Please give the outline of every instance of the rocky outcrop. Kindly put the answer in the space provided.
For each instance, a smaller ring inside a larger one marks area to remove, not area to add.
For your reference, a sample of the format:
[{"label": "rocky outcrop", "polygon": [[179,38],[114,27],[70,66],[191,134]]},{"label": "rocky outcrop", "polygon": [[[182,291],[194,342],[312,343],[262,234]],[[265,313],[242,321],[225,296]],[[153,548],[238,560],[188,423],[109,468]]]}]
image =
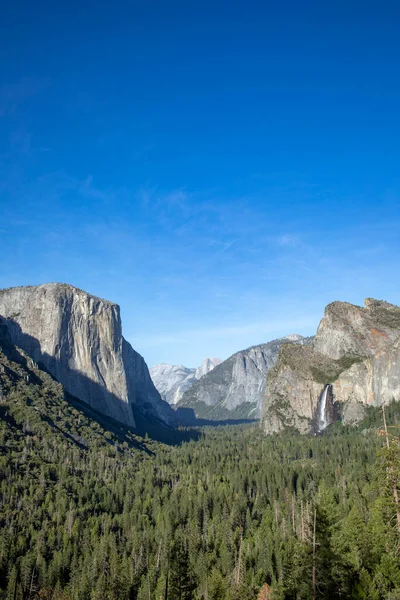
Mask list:
[{"label": "rocky outcrop", "polygon": [[8,331],[13,343],[24,350],[35,362],[41,365],[61,383],[68,392],[102,413],[130,426],[135,426],[135,409],[151,416],[169,422],[173,421],[173,411],[161,399],[151,380],[147,366],[143,359],[122,336],[122,332],[119,305],[93,296],[70,285],[53,283],[42,285],[0,290],[0,313],[6,320]]},{"label": "rocky outcrop", "polygon": [[215,357],[210,357],[212,358],[207,357],[203,361],[201,365],[195,371],[194,376],[195,380],[198,380],[205,375],[211,371],[218,365],[222,363],[222,359]]},{"label": "rocky outcrop", "polygon": [[334,302],[328,305],[312,345],[307,347],[283,346],[278,361],[268,375],[262,419],[264,430],[268,433],[276,432],[288,426],[303,432],[318,431],[317,416],[320,398],[325,386],[332,384],[333,398],[344,422],[355,422],[361,419],[364,412],[363,408],[369,405],[378,406],[400,399],[400,308],[383,301],[367,299],[364,308],[342,302]]},{"label": "rocky outcrop", "polygon": [[326,307],[324,316],[319,325],[313,346],[316,352],[334,359],[339,359],[343,356],[372,356],[386,348],[398,338],[400,326],[400,308],[387,302],[366,298],[364,308],[343,302],[333,302]]},{"label": "rocky outcrop", "polygon": [[261,406],[265,391],[266,379],[268,371],[276,362],[280,348],[283,343],[291,342],[303,344],[306,340],[301,336],[294,334],[293,335],[256,346],[247,349],[236,353],[220,364],[193,384],[190,389],[185,392],[177,405],[178,408],[189,408],[193,409],[197,417],[216,420],[234,418],[259,418],[261,411]]},{"label": "rocky outcrop", "polygon": [[211,371],[216,366],[222,362],[220,358],[205,358],[201,366],[196,369],[184,367],[183,365],[171,365],[163,363],[153,366],[150,370],[150,374],[154,384],[163,399],[172,405],[177,404],[183,396],[184,392],[190,388],[196,380],[200,379],[204,375]]}]

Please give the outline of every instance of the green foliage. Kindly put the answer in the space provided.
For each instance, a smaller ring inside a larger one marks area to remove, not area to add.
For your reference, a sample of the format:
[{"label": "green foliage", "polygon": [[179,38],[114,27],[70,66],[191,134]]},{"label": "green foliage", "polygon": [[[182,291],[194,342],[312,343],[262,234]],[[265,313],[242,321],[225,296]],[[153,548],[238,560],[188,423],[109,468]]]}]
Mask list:
[{"label": "green foliage", "polygon": [[379,325],[396,329],[400,328],[400,308],[396,306],[392,306],[386,307],[383,303],[381,306],[377,306],[372,308],[372,313],[374,317],[377,321]]},{"label": "green foliage", "polygon": [[309,367],[315,381],[322,384],[331,383],[335,381],[343,371],[348,369],[355,364],[362,363],[365,359],[365,357],[353,355],[347,355],[336,360],[326,361],[323,366],[316,365]]},{"label": "green foliage", "polygon": [[207,405],[206,403],[197,401],[192,401],[189,406],[191,407],[199,419],[203,419],[213,421],[251,419],[252,415],[256,414],[257,407],[257,403],[245,402],[230,410],[223,406],[222,403],[215,405]]},{"label": "green foliage", "polygon": [[[400,543],[393,492],[400,469],[399,451],[395,443],[382,451],[382,437],[339,425],[323,436],[309,437],[292,434],[265,437],[258,426],[203,428],[199,441],[190,441],[177,446],[166,446],[87,418],[83,411],[66,401],[62,387],[43,372],[33,369],[27,382],[26,369],[1,357],[0,382],[3,398],[0,404],[0,599],[31,600],[207,600],[256,600],[259,591],[267,582],[272,588],[271,598],[285,600],[309,600],[312,596],[312,568],[316,573],[316,599],[391,599],[400,598]],[[389,425],[397,420],[398,406],[387,411]],[[313,554],[314,515],[316,515],[315,550]],[[368,424],[379,420],[371,412]]]},{"label": "green foliage", "polygon": [[349,369],[352,365],[364,361],[366,357],[355,355],[347,355],[335,360],[316,352],[308,345],[299,346],[291,344],[284,344],[281,349],[279,362],[269,371],[269,377],[274,378],[283,366],[287,366],[294,371],[307,378],[310,378],[322,385],[335,381],[343,371]]}]

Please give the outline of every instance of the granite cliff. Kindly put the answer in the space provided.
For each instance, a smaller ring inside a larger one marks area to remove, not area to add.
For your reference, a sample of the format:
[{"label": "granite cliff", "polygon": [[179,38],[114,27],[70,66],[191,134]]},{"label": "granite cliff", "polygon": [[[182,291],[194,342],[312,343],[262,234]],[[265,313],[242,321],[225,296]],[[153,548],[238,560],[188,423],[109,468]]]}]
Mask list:
[{"label": "granite cliff", "polygon": [[176,406],[179,409],[193,409],[198,418],[217,420],[224,419],[253,418],[259,418],[261,413],[261,406],[265,391],[266,379],[268,371],[276,362],[281,344],[289,343],[304,344],[307,340],[301,336],[294,334],[289,336],[237,352],[198,380],[185,392]]},{"label": "granite cliff", "polygon": [[400,308],[387,302],[371,299],[366,299],[364,308],[343,302],[334,302],[328,305],[313,342],[308,346],[283,345],[276,365],[269,371],[262,414],[262,424],[266,433],[277,432],[288,426],[303,432],[320,432],[336,418],[340,418],[346,423],[357,422],[363,418],[366,406],[379,406],[400,399]]},{"label": "granite cliff", "polygon": [[102,413],[130,426],[135,426],[135,411],[139,410],[141,414],[172,424],[174,420],[174,413],[166,403],[162,401],[153,384],[145,361],[123,337],[119,305],[93,296],[70,285],[52,283],[36,286],[19,287],[0,290],[0,314],[4,317],[8,332],[13,344],[21,349],[37,363],[41,365],[61,383],[69,393]]},{"label": "granite cliff", "polygon": [[153,366],[150,370],[150,374],[154,384],[163,399],[172,405],[177,404],[183,396],[184,392],[190,388],[196,380],[200,379],[204,375],[211,371],[216,366],[222,362],[220,358],[205,358],[199,368],[188,368],[181,365],[171,365],[163,363]]}]

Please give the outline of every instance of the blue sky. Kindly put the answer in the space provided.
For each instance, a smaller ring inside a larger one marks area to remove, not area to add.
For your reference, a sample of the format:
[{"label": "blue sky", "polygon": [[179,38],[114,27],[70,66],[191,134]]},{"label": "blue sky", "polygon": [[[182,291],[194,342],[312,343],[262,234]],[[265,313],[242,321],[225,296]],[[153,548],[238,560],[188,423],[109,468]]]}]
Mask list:
[{"label": "blue sky", "polygon": [[182,2],[170,1],[35,3],[6,1],[0,26],[0,287],[58,281],[67,282],[121,304],[124,335],[150,364],[166,362],[197,366],[205,356],[226,357],[239,349],[290,333],[313,334],[328,302],[339,299],[361,304],[367,295],[400,303],[399,269],[400,249],[400,7],[397,1],[277,2]]}]

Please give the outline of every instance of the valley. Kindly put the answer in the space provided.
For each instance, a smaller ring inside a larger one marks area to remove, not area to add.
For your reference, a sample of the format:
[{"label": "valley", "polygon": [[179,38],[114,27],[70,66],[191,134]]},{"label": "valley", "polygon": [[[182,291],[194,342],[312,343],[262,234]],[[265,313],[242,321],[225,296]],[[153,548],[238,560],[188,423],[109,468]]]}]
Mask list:
[{"label": "valley", "polygon": [[[185,380],[187,387],[173,409],[153,385],[145,361],[122,338],[118,306],[93,297],[71,286],[49,284],[35,288],[0,291],[0,583],[1,600],[247,600],[370,599],[387,600],[400,594],[398,491],[400,487],[400,404],[397,400],[397,347],[399,339],[399,307],[370,299],[363,308],[339,302],[328,306],[315,338],[291,336],[238,352],[225,361],[208,361],[199,372],[181,367],[156,369],[173,396]],[[249,419],[255,406],[262,412],[262,421]],[[201,401],[210,412],[199,411]],[[172,373],[173,386],[164,378]]]},{"label": "valley", "polygon": [[[383,418],[379,410],[370,408],[367,419],[357,428],[337,424],[326,435],[314,437],[288,433],[278,436],[265,436],[257,425],[198,429],[196,437],[161,443],[101,424],[64,400],[60,384],[35,369],[30,371],[31,382],[27,383],[23,367],[3,357],[2,364],[9,378],[9,386],[1,401],[0,562],[1,597],[85,600],[109,598],[114,600],[200,598],[212,600],[255,599],[268,590],[271,598],[312,598],[312,566],[316,566],[318,598],[385,598],[394,589],[400,573],[397,555],[398,533],[393,523],[395,511],[390,489],[385,485],[387,461],[397,460],[398,450],[393,445],[391,457],[381,454],[381,438],[376,434]],[[387,408],[388,424],[400,424],[400,407],[396,403]],[[315,517],[317,552],[313,563],[313,521]],[[2,387],[6,387],[3,370]]]},{"label": "valley", "polygon": [[1,4],[0,143],[0,600],[400,600],[400,294],[397,276],[400,262],[400,34],[400,2],[331,2],[189,1],[36,2],[21,0]]}]

